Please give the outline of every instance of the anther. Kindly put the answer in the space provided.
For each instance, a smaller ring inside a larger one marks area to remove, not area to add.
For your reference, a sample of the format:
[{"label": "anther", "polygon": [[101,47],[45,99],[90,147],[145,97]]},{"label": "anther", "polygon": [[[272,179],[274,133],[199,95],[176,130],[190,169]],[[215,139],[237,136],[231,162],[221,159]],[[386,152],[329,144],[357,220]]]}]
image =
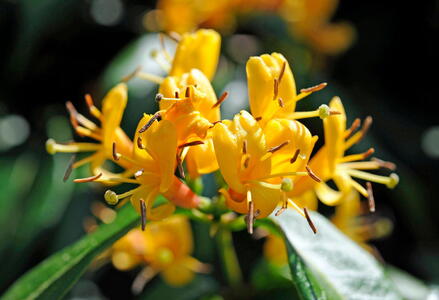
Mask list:
[{"label": "anther", "polygon": [[363,155],[363,159],[365,159],[372,155],[375,151],[375,149],[373,148],[368,149],[366,152],[365,152],[361,155]]},{"label": "anther", "polygon": [[175,98],[181,98],[179,96],[179,92],[177,91],[175,91]]},{"label": "anther", "polygon": [[290,160],[291,165],[292,164],[295,163],[300,153],[300,149],[297,149],[293,156]]},{"label": "anther", "polygon": [[186,98],[190,98],[190,87],[187,87],[185,91],[185,96]]},{"label": "anther", "polygon": [[172,40],[178,43],[178,41],[179,43],[181,39],[181,35],[176,32],[172,31],[168,33],[167,32],[167,36]]},{"label": "anther", "polygon": [[185,174],[184,169],[182,163],[181,157],[177,154],[176,159],[177,163],[177,167],[181,178],[185,178]]},{"label": "anther", "polygon": [[[155,100],[156,102],[160,102],[163,98],[164,97],[163,94],[158,93],[157,95],[156,93]],[[176,98],[180,98],[178,96],[178,92],[176,92]]]},{"label": "anther", "polygon": [[92,98],[90,94],[85,94],[85,97],[84,95],[86,103],[89,108],[94,107],[94,103]]},{"label": "anther", "polygon": [[255,120],[258,121],[262,120],[262,117],[255,117]]},{"label": "anther", "polygon": [[121,155],[117,153],[116,144],[117,143],[113,142],[112,147],[112,155],[114,160],[117,161],[120,159]]},{"label": "anther", "polygon": [[75,128],[79,126],[77,119],[78,112],[77,111],[73,105],[70,101],[67,101],[65,105],[66,105],[66,109],[68,110],[70,117],[70,121],[73,127]]},{"label": "anther", "polygon": [[373,192],[372,185],[370,182],[366,182],[368,196],[368,200],[369,210],[371,212],[375,212],[375,204]]},{"label": "anther", "polygon": [[286,141],[277,146],[275,146],[267,150],[267,152],[269,152],[273,153],[279,150],[285,146],[289,144],[289,141]]},{"label": "anther", "polygon": [[307,171],[309,176],[314,180],[317,182],[321,182],[321,179],[308,167],[310,166],[307,166],[305,167]]},{"label": "anther", "polygon": [[247,156],[243,164],[244,168],[248,168],[250,159],[250,156]]},{"label": "anther", "polygon": [[181,149],[186,147],[200,145],[205,143],[202,141],[192,141],[194,142],[183,143],[185,144],[178,145],[178,149]]},{"label": "anther", "polygon": [[360,118],[356,118],[349,129],[346,132],[345,139],[349,138],[356,129],[358,129],[358,128],[361,124],[361,120]]},{"label": "anther", "polygon": [[73,182],[77,183],[81,183],[90,182],[94,181],[98,179],[102,176],[102,173],[100,173],[98,174],[90,177],[74,179]]},{"label": "anther", "polygon": [[373,121],[372,117],[371,116],[367,116],[363,123],[363,125],[361,129],[362,135],[362,137],[364,137],[368,131]]},{"label": "anther", "polygon": [[317,230],[309,215],[309,214],[306,208],[303,208],[307,222],[308,222],[308,224],[312,230],[315,235],[317,232]]},{"label": "anther", "polygon": [[76,158],[76,154],[73,154],[69,162],[63,178],[63,182],[66,182],[70,176],[72,172],[73,168],[73,164],[74,164]]},{"label": "anther", "polygon": [[141,138],[140,135],[137,139],[137,147],[140,149],[144,149],[143,143]]},{"label": "anther", "polygon": [[375,162],[381,167],[386,168],[393,171],[396,170],[396,165],[394,163],[386,161],[384,161],[375,157],[374,157],[370,159]]},{"label": "anther", "polygon": [[282,109],[284,107],[284,103],[282,99],[282,98],[279,97],[278,100],[278,104]]},{"label": "anther", "polygon": [[255,216],[254,213],[254,205],[253,201],[249,201],[249,204],[248,213],[245,219],[247,227],[248,232],[249,234],[253,234],[253,228]]},{"label": "anther", "polygon": [[310,93],[315,92],[321,90],[327,86],[327,83],[325,82],[319,84],[308,88],[304,88],[299,91],[302,93]]},{"label": "anther", "polygon": [[278,78],[278,83],[280,83],[283,77],[286,67],[286,62],[284,61],[281,68]]},{"label": "anther", "polygon": [[154,114],[151,118],[138,132],[141,133],[145,132],[153,123],[153,122],[157,120],[159,121],[161,119],[161,115],[160,112],[158,112]]},{"label": "anther", "polygon": [[104,195],[105,201],[110,205],[115,205],[117,204],[119,200],[117,195],[114,191],[110,190],[107,190]]},{"label": "anther", "polygon": [[124,82],[125,83],[129,81],[135,77],[136,77],[139,72],[141,71],[142,67],[140,66],[138,66],[134,71],[127,75],[123,77],[122,76],[121,82]]},{"label": "anther", "polygon": [[140,203],[141,217],[141,226],[143,232],[145,230],[146,222],[146,205],[144,200],[142,199],[140,199]]},{"label": "anther", "polygon": [[243,154],[247,154],[247,144],[248,144],[247,140],[244,140],[243,143],[242,152]]},{"label": "anther", "polygon": [[388,183],[386,185],[388,188],[393,189],[399,182],[399,177],[396,173],[392,173],[391,175],[390,173],[389,179],[390,179]]},{"label": "anther", "polygon": [[228,92],[224,92],[217,101],[212,107],[213,108],[218,107],[221,103],[225,101],[228,96]]},{"label": "anther", "polygon": [[273,100],[277,100],[276,99],[278,95],[279,89],[279,83],[278,79],[274,79],[274,84],[273,88],[274,92],[273,96]]}]

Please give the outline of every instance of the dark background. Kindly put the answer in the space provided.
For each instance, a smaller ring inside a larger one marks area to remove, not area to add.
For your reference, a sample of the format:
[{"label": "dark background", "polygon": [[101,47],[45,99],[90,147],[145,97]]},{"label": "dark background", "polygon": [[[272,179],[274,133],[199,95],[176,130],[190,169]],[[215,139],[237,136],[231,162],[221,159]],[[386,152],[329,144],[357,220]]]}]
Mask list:
[{"label": "dark background", "polygon": [[[439,260],[438,219],[436,215],[439,210],[438,158],[428,156],[422,148],[423,135],[430,127],[438,125],[437,84],[437,43],[439,15],[439,1],[345,1],[340,3],[335,19],[351,21],[357,31],[357,41],[349,50],[339,56],[328,59],[324,71],[316,71],[316,76],[325,78],[344,94],[344,101],[359,117],[374,116],[374,124],[370,134],[383,158],[397,162],[401,182],[393,192],[377,185],[375,193],[379,213],[391,218],[395,226],[393,234],[386,239],[374,242],[386,261],[430,282],[439,282]],[[81,102],[85,93],[101,94],[99,80],[107,64],[130,42],[145,32],[138,18],[145,10],[153,8],[155,3],[146,1],[123,1],[124,11],[122,21],[113,26],[98,25],[90,16],[90,1],[0,1],[0,115],[17,114],[28,120],[32,132],[25,143],[0,154],[5,159],[12,159],[18,153],[29,150],[44,154],[44,143],[47,138],[45,128],[48,116],[53,113],[64,114],[64,101],[71,100],[82,109]],[[106,288],[100,291],[109,298],[124,294],[123,287],[128,288],[132,279],[131,275],[119,273],[107,267],[100,271],[99,285]],[[51,234],[57,230],[51,229],[44,232],[41,242],[35,244],[26,262],[9,281],[14,279],[50,253]],[[258,26],[247,23],[238,32],[258,34]],[[75,204],[77,220],[87,213],[86,205]],[[255,250],[248,250],[245,245],[251,241],[245,236],[241,248],[255,257]],[[81,231],[80,220],[69,239],[74,240]],[[267,51],[280,50],[267,45]],[[109,284],[117,281],[118,289]]]}]

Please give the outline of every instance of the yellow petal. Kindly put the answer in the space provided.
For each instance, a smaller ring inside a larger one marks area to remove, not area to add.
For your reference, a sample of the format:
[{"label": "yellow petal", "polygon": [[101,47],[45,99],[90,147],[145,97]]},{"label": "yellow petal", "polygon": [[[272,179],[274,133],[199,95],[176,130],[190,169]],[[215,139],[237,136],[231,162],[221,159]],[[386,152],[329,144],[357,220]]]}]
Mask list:
[{"label": "yellow petal", "polygon": [[172,286],[182,286],[187,284],[191,281],[192,281],[195,275],[195,273],[184,265],[183,263],[176,263],[178,264],[173,264],[171,265],[161,272],[161,275],[166,282],[167,283]]},{"label": "yellow petal", "polygon": [[212,79],[215,73],[219,57],[221,38],[219,34],[213,30],[205,29],[201,29],[193,33],[184,34],[177,47],[170,73],[171,76],[178,76],[195,68],[201,70],[207,77],[210,81]]},{"label": "yellow petal", "polygon": [[120,125],[122,118],[127,102],[127,87],[125,83],[121,83],[116,86],[110,90],[103,100],[102,108],[103,122],[102,120],[103,143],[106,150],[108,156],[111,157],[112,149],[112,144],[116,141],[115,138],[116,130]]},{"label": "yellow petal", "polygon": [[266,240],[264,243],[263,247],[263,251],[264,255],[269,261],[278,265],[285,265],[287,262],[287,253],[285,243],[282,237],[273,234],[269,234],[271,235],[268,235]]},{"label": "yellow petal", "polygon": [[280,200],[281,196],[281,191],[277,189],[268,188],[263,186],[257,185],[251,185],[250,189],[252,196],[252,200],[254,204],[255,211],[259,209],[259,214],[256,218],[264,218],[270,215],[274,211],[278,204]]},{"label": "yellow petal", "polygon": [[320,182],[315,186],[315,190],[318,197],[323,203],[329,206],[334,206],[340,204],[344,196],[344,194],[345,193],[334,190],[327,185],[327,184],[323,182]]},{"label": "yellow petal", "polygon": [[204,144],[199,145],[190,147],[190,148],[186,157],[186,164],[191,178],[197,178],[199,174],[206,174],[211,173],[215,171],[219,168],[216,158],[212,139],[204,140]]}]

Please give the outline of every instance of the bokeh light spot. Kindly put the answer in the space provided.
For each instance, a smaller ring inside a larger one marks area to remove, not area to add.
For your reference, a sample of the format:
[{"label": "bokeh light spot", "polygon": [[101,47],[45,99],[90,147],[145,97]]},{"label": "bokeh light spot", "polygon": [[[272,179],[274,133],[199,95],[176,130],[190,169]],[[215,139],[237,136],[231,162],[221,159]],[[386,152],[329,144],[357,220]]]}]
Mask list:
[{"label": "bokeh light spot", "polygon": [[439,126],[435,126],[431,127],[423,134],[422,139],[422,148],[423,150],[429,157],[434,158],[439,158]]},{"label": "bokeh light spot", "polygon": [[120,0],[93,0],[91,4],[90,11],[91,15],[96,23],[106,26],[111,26],[115,25],[119,23],[123,15],[124,10],[124,6]]},{"label": "bokeh light spot", "polygon": [[6,150],[12,147],[19,145],[25,141],[29,135],[29,126],[27,121],[23,117],[16,115],[9,115],[0,119],[0,150]]}]

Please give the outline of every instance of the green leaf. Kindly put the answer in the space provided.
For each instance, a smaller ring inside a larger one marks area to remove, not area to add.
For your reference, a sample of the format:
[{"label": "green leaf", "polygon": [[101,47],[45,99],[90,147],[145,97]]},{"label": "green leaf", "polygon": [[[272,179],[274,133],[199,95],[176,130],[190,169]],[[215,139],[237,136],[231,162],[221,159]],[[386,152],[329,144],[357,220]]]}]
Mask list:
[{"label": "green leaf", "polygon": [[271,218],[278,222],[286,238],[290,266],[293,278],[299,291],[304,299],[401,299],[395,290],[392,283],[386,276],[381,266],[375,258],[343,234],[324,217],[315,212],[311,212],[311,217],[319,232],[314,235],[307,223],[306,219],[293,211],[286,211],[280,216]]},{"label": "green leaf", "polygon": [[[395,288],[404,299],[411,300],[417,300],[430,299],[429,296],[436,295],[436,300],[439,294],[438,291],[429,287],[424,283],[418,279],[403,271],[392,266],[386,266],[386,274],[394,284]],[[433,299],[433,297],[430,298]]]},{"label": "green leaf", "polygon": [[63,297],[86,270],[95,257],[110,246],[138,223],[139,217],[130,204],[126,204],[122,209],[118,211],[117,217],[111,224],[103,224],[94,232],[84,237],[76,243],[53,255],[42,262],[15,282],[3,296],[3,300],[12,299],[59,299]]}]

